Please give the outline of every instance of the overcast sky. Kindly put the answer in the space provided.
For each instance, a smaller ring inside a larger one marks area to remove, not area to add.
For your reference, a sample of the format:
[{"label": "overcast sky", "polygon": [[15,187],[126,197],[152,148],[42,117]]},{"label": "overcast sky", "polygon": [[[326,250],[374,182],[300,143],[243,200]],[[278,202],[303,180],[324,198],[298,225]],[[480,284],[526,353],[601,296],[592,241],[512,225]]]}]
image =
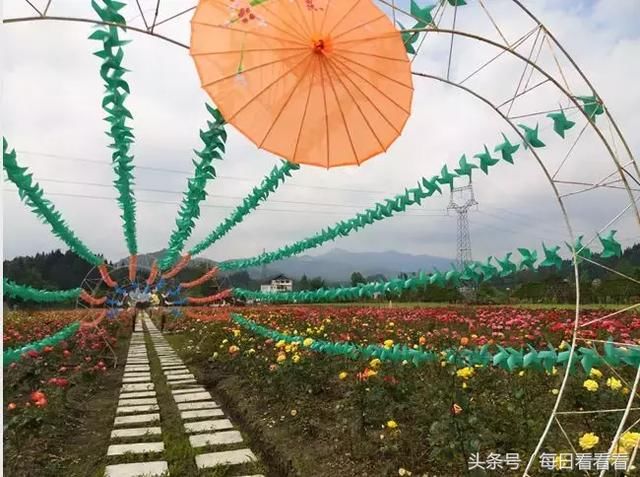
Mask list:
[{"label": "overcast sky", "polygon": [[[75,232],[91,249],[114,260],[127,255],[115,193],[101,105],[103,86],[98,73],[99,59],[92,55],[98,44],[87,39],[92,27],[84,23],[35,22],[5,25],[1,42],[3,69],[1,104],[2,133],[17,151],[20,164],[27,165]],[[414,185],[420,177],[436,175],[444,163],[453,168],[463,152],[470,158],[486,144],[491,148],[501,141],[501,130],[515,141],[518,137],[491,109],[467,93],[426,78],[414,78],[413,112],[403,133],[388,152],[357,167],[327,170],[305,166],[260,209],[202,255],[218,260],[254,255],[304,237]],[[137,215],[139,251],[146,252],[166,247],[194,156],[191,150],[201,146],[197,131],[205,125],[207,95],[201,90],[193,63],[186,50],[144,35],[129,33],[124,62],[132,92],[126,103],[133,114]],[[526,3],[571,54],[603,98],[634,153],[639,153],[640,61],[640,2],[633,0],[571,1],[531,0]],[[556,197],[538,162],[529,154],[518,152],[515,167],[502,162],[487,176],[477,173],[474,185],[478,208],[470,213],[474,259],[503,253],[519,246],[540,247],[540,242],[561,243],[568,235]],[[382,222],[312,252],[321,253],[336,247],[356,251],[392,250],[455,257],[456,217],[446,214],[448,194],[411,208],[406,214]],[[215,164],[219,177],[207,186],[209,197],[188,246],[203,238],[278,161],[275,156],[259,150],[230,126],[226,157]],[[3,182],[3,247],[5,259],[65,247],[19,200],[13,184]],[[601,189],[566,199],[573,231],[590,237],[630,203],[625,191]],[[557,176],[567,181],[593,182],[613,171],[610,155],[590,127],[586,129]],[[514,95],[524,64],[505,55],[464,84],[500,103]],[[585,123],[574,109],[566,111],[578,123],[563,142],[551,129],[552,123],[542,115],[520,120],[531,127],[540,121],[540,136],[548,145],[539,155],[552,173],[559,166]],[[477,42],[455,38],[450,77],[457,82],[499,52]],[[426,40],[413,64],[414,71],[446,76],[450,36],[435,32]],[[506,40],[512,43],[535,25],[508,0],[489,0],[485,2]],[[548,82],[514,103],[512,115],[552,109],[567,100]],[[474,2],[457,13],[458,28],[501,40],[487,16]],[[89,1],[54,0],[49,14],[94,17]],[[638,241],[638,223],[627,213],[614,224],[624,244]],[[188,42],[190,17],[158,27],[158,32]],[[590,94],[563,58],[558,59],[574,95]],[[22,0],[4,0],[4,17],[31,15],[30,7]],[[160,19],[182,10],[186,1],[163,0]],[[560,78],[552,53],[545,45],[538,61]],[[124,12],[134,25],[143,24],[131,5]],[[526,80],[531,87],[544,78],[536,72]],[[517,50],[527,57],[534,36]],[[150,16],[156,0],[141,2]],[[452,10],[448,10],[442,28],[451,26]],[[612,136],[607,122],[598,118],[608,138]],[[622,144],[616,140],[613,148],[622,155]],[[565,185],[561,192],[580,189]],[[43,0],[33,0],[36,7],[47,3]]]}]

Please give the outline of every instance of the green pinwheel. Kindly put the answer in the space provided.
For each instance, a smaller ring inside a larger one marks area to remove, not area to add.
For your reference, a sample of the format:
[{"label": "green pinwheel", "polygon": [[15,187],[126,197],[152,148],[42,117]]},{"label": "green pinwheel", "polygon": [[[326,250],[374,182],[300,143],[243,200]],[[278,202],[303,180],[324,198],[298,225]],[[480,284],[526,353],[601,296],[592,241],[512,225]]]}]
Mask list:
[{"label": "green pinwheel", "polygon": [[583,109],[587,115],[590,120],[595,122],[596,116],[600,115],[604,113],[604,109],[603,104],[595,95],[591,96],[577,96],[576,99],[580,100],[583,104]]},{"label": "green pinwheel", "polygon": [[492,158],[490,153],[486,145],[484,147],[484,152],[480,153],[474,155],[474,157],[480,159],[480,169],[486,174],[488,174],[488,169],[493,166],[499,162],[499,160]]},{"label": "green pinwheel", "polygon": [[438,183],[439,176],[434,176],[429,180],[425,179],[427,178],[422,178],[422,184],[427,190],[427,197],[431,196],[436,192],[442,194],[442,191]]},{"label": "green pinwheel", "polygon": [[463,154],[459,161],[459,168],[453,170],[460,176],[467,175],[471,179],[473,170],[479,167],[472,163],[467,162],[466,154]]},{"label": "green pinwheel", "polygon": [[546,115],[553,120],[554,124],[554,130],[557,134],[563,138],[565,138],[565,132],[575,126],[575,122],[568,120],[563,110],[561,108],[560,112],[555,112]]},{"label": "green pinwheel", "polygon": [[537,123],[535,128],[533,129],[523,124],[520,124],[517,126],[524,130],[525,140],[525,148],[526,150],[528,147],[539,148],[547,146],[538,138],[539,130],[539,126]]},{"label": "green pinwheel", "polygon": [[541,267],[549,267],[553,266],[559,270],[562,265],[562,260],[558,253],[560,246],[550,247],[552,248],[547,248],[543,241],[542,245],[545,258],[540,264]]},{"label": "green pinwheel", "polygon": [[453,188],[453,183],[455,178],[458,177],[456,173],[450,173],[448,170],[447,165],[444,165],[441,170],[441,175],[437,179],[438,182],[443,185],[449,184],[451,189]]},{"label": "green pinwheel", "polygon": [[510,142],[504,133],[502,134],[504,141],[503,143],[499,144],[494,148],[494,152],[501,152],[502,159],[508,163],[513,164],[513,154],[519,149],[520,145],[518,144],[511,144]]},{"label": "green pinwheel", "polygon": [[524,248],[519,248],[517,249],[521,256],[521,261],[519,266],[519,270],[529,269],[532,270],[535,268],[535,264],[538,259],[536,250],[531,250]]},{"label": "green pinwheel", "polygon": [[[408,54],[416,54],[416,49],[415,51],[414,45],[417,41],[419,37],[418,32],[408,31],[404,31],[406,29],[403,24],[398,21],[398,23],[402,31],[401,36],[405,49]],[[416,25],[420,25],[421,22],[416,23]],[[418,28],[423,28],[420,26],[418,26]]]},{"label": "green pinwheel", "polygon": [[573,255],[574,250],[577,255],[578,263],[580,263],[582,257],[589,259],[592,257],[592,253],[590,249],[586,247],[583,243],[583,235],[580,235],[576,240],[574,245],[572,247],[570,244],[565,242],[565,243]]},{"label": "green pinwheel", "polygon": [[450,5],[453,6],[462,6],[467,5],[466,0],[447,0]]},{"label": "green pinwheel", "polygon": [[511,261],[510,258],[512,256],[512,252],[508,252],[503,260],[499,260],[501,259],[496,259],[496,260],[501,268],[500,274],[499,272],[500,277],[505,277],[510,275],[516,272],[517,268],[516,264]]},{"label": "green pinwheel", "polygon": [[431,13],[433,9],[438,5],[435,4],[426,6],[422,8],[419,7],[415,0],[411,0],[410,7],[410,15],[420,21],[416,24],[416,28],[422,28],[429,24],[433,23],[433,18]]},{"label": "green pinwheel", "polygon": [[622,254],[622,248],[620,243],[616,240],[614,236],[617,232],[616,230],[611,230],[606,236],[602,237],[599,234],[598,237],[603,247],[603,250],[600,257],[605,259],[615,257],[620,257]]},{"label": "green pinwheel", "polygon": [[486,263],[479,262],[479,268],[481,272],[483,277],[483,281],[487,281],[490,280],[498,275],[498,271],[496,267],[490,262],[494,257],[489,256]]}]

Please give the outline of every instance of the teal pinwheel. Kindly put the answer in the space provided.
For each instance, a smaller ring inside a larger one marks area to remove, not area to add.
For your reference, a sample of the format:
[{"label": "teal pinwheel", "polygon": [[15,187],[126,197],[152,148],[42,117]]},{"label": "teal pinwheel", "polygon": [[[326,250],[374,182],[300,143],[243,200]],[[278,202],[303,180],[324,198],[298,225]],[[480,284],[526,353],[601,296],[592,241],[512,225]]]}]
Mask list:
[{"label": "teal pinwheel", "polygon": [[553,120],[554,124],[554,130],[557,134],[563,138],[565,138],[565,132],[575,126],[575,122],[568,120],[563,110],[561,108],[560,112],[555,112],[546,115]]},{"label": "teal pinwheel", "polygon": [[486,263],[478,262],[478,266],[483,276],[483,281],[487,281],[493,278],[498,275],[498,271],[496,267],[490,262],[494,257],[489,256]]},{"label": "teal pinwheel", "polygon": [[429,24],[433,23],[432,11],[438,4],[428,5],[422,8],[419,7],[415,0],[411,0],[410,7],[410,14],[419,21],[416,25],[416,28],[422,28]]},{"label": "teal pinwheel", "polygon": [[423,177],[422,180],[422,185],[426,188],[427,197],[431,196],[436,192],[442,194],[442,190],[438,184],[439,180],[438,176],[434,176],[429,180]]},{"label": "teal pinwheel", "polygon": [[538,148],[545,147],[545,143],[541,141],[538,137],[539,131],[539,126],[537,123],[535,128],[531,128],[523,124],[520,124],[517,126],[524,130],[525,140],[525,150],[530,146],[534,148]]},{"label": "teal pinwheel", "polygon": [[536,262],[538,259],[536,250],[531,250],[524,248],[517,248],[522,258],[519,267],[520,270],[528,269],[533,270]]},{"label": "teal pinwheel", "polygon": [[580,235],[576,240],[574,245],[572,247],[569,243],[565,243],[571,252],[575,251],[578,257],[578,263],[580,263],[582,257],[589,259],[592,257],[592,253],[590,249],[586,247],[583,243],[583,235]]},{"label": "teal pinwheel", "polygon": [[448,170],[447,165],[444,165],[441,170],[441,175],[437,179],[438,182],[443,185],[449,184],[451,189],[452,187],[453,189],[453,183],[455,178],[458,177],[456,173],[450,173]]},{"label": "teal pinwheel", "polygon": [[617,232],[616,230],[611,230],[606,236],[602,237],[599,234],[598,237],[603,247],[603,251],[601,254],[601,258],[607,259],[605,258],[620,257],[622,254],[622,248],[620,243],[616,240],[614,236]]},{"label": "teal pinwheel", "polygon": [[513,254],[510,252],[508,252],[503,260],[499,260],[501,259],[496,259],[496,260],[501,268],[500,274],[499,272],[500,277],[505,277],[510,275],[516,272],[517,268],[516,264],[511,261],[510,258]]},{"label": "teal pinwheel", "polygon": [[576,99],[580,100],[583,104],[583,109],[591,121],[595,122],[596,116],[604,113],[604,108],[602,103],[597,97],[593,95],[594,96],[577,96]]},{"label": "teal pinwheel", "polygon": [[463,154],[459,161],[459,168],[453,170],[460,176],[467,175],[471,179],[473,170],[479,167],[472,163],[467,162],[466,155]]},{"label": "teal pinwheel", "polygon": [[543,251],[545,256],[544,260],[540,264],[541,267],[552,266],[556,267],[556,269],[560,269],[562,265],[562,258],[558,254],[559,249],[560,251],[560,246],[550,247],[552,248],[547,248],[544,243],[542,243]]},{"label": "teal pinwheel", "polygon": [[488,169],[493,166],[499,162],[499,160],[492,158],[490,153],[486,145],[484,147],[484,152],[480,153],[474,155],[474,157],[480,159],[480,169],[486,174],[488,174]]},{"label": "teal pinwheel", "polygon": [[504,137],[504,142],[498,145],[494,148],[494,152],[500,151],[503,160],[513,165],[513,154],[519,149],[520,145],[518,144],[511,144],[510,142],[504,133],[502,133],[503,139]]}]

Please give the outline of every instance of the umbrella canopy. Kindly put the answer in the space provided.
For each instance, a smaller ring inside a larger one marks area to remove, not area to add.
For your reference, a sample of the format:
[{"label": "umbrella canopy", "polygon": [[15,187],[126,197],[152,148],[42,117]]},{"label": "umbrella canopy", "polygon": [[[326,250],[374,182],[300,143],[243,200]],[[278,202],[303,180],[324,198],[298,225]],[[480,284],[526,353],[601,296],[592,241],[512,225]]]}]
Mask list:
[{"label": "umbrella canopy", "polygon": [[400,134],[410,113],[413,91],[410,64],[400,35],[387,16],[369,0],[201,0],[192,19],[191,52],[203,87],[226,119],[258,146],[292,162],[328,167],[358,164],[387,149]]}]

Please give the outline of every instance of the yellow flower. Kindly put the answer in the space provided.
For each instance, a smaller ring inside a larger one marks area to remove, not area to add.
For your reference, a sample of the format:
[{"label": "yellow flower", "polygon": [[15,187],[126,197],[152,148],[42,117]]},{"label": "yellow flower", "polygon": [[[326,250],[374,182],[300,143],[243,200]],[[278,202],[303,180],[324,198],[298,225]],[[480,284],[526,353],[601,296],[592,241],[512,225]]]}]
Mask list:
[{"label": "yellow flower", "polygon": [[518,376],[522,377],[523,376],[525,375],[525,371],[523,370],[521,370],[518,374]]},{"label": "yellow flower", "polygon": [[555,388],[551,390],[551,392],[553,395],[557,395],[559,394],[559,390]]},{"label": "yellow flower", "polygon": [[343,371],[344,372],[340,372],[338,376],[340,380],[343,380],[347,378],[348,374],[347,372]]},{"label": "yellow flower", "polygon": [[228,339],[224,339],[222,342],[222,344],[227,344],[228,343]]},{"label": "yellow flower", "polygon": [[595,392],[598,390],[599,386],[597,382],[591,379],[588,379],[584,381],[583,386],[585,388],[589,391],[591,392]]},{"label": "yellow flower", "polygon": [[278,354],[277,358],[277,362],[280,363],[284,362],[286,359],[286,354],[282,352]]},{"label": "yellow flower", "polygon": [[292,358],[293,363],[295,364],[299,362],[300,360],[300,356],[297,354],[295,354]]},{"label": "yellow flower", "polygon": [[463,379],[467,379],[471,377],[475,372],[474,368],[472,367],[467,367],[459,369],[456,372],[456,376]]},{"label": "yellow flower", "polygon": [[308,347],[312,345],[314,341],[312,338],[307,338],[303,341],[303,345],[306,347]]},{"label": "yellow flower", "polygon": [[603,377],[603,375],[601,371],[596,368],[592,368],[589,373],[590,377],[598,378],[598,379]]},{"label": "yellow flower", "polygon": [[584,433],[579,439],[579,444],[582,450],[589,450],[597,446],[600,440],[598,436],[593,433]]},{"label": "yellow flower", "polygon": [[618,379],[614,377],[611,377],[607,379],[606,384],[611,390],[616,391],[622,388],[622,382]]},{"label": "yellow flower", "polygon": [[462,383],[462,388],[465,389],[468,387],[467,383],[465,382]]},{"label": "yellow flower", "polygon": [[619,444],[626,452],[630,452],[637,446],[640,439],[640,432],[632,432],[628,431],[623,433],[619,440]]},{"label": "yellow flower", "polygon": [[216,359],[218,356],[218,352],[214,352],[212,356],[213,359]]},{"label": "yellow flower", "polygon": [[391,429],[395,429],[399,426],[398,425],[394,420],[389,420],[388,422],[387,420],[386,426]]},{"label": "yellow flower", "polygon": [[233,332],[234,336],[237,337],[241,334],[241,331],[238,329],[234,329]]},{"label": "yellow flower", "polygon": [[290,412],[291,416],[295,417],[297,415],[297,411],[296,409],[292,409]]},{"label": "yellow flower", "polygon": [[441,367],[446,367],[447,364],[446,361],[441,361]]},{"label": "yellow flower", "polygon": [[275,346],[277,348],[281,348],[286,346],[286,344],[284,340],[281,340],[277,342]]},{"label": "yellow flower", "polygon": [[384,346],[386,349],[390,349],[392,348],[394,343],[393,340],[389,339],[388,339],[384,341]]},{"label": "yellow flower", "polygon": [[372,368],[377,369],[381,364],[381,360],[377,358],[371,360],[369,364]]},{"label": "yellow flower", "polygon": [[411,476],[412,474],[413,473],[403,468],[399,468],[398,471],[398,475],[401,476]]},{"label": "yellow flower", "polygon": [[564,339],[560,344],[558,348],[561,350],[562,350],[569,347],[569,345]]}]

